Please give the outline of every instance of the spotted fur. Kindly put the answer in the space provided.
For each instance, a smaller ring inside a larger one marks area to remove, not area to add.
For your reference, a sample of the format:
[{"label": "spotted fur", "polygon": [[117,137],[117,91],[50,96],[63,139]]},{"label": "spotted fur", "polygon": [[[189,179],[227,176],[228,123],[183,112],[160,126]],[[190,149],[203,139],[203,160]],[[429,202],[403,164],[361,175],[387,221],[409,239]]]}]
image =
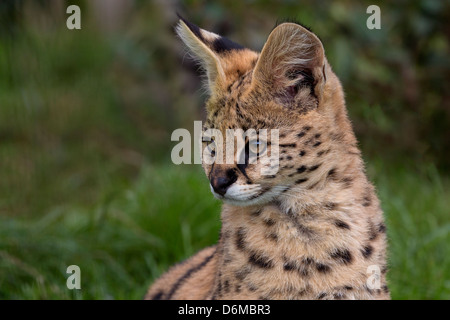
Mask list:
[{"label": "spotted fur", "polygon": [[[245,48],[220,36],[202,29],[182,19],[177,27],[177,33],[205,71],[209,98],[206,104],[207,118],[204,130],[212,128],[220,130],[225,137],[225,129],[279,129],[279,168],[276,174],[262,176],[260,168],[269,165],[260,162],[204,165],[205,174],[210,178],[213,195],[223,201],[221,236],[216,246],[202,250],[187,261],[173,267],[151,286],[146,297],[150,299],[390,299],[386,279],[386,229],[381,208],[374,189],[365,175],[363,163],[347,113],[341,84],[329,65],[321,42],[312,32],[295,23],[282,23],[273,30],[260,53]],[[380,271],[380,288],[372,288],[368,282],[370,266],[377,266]],[[268,142],[266,152],[271,152],[273,146]]]}]

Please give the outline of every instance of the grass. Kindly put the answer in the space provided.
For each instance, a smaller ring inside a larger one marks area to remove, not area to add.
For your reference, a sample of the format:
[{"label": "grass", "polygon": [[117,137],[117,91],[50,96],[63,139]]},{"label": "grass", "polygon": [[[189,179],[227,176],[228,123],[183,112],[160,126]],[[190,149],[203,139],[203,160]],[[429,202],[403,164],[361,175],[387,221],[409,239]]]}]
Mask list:
[{"label": "grass", "polygon": [[[146,165],[136,181],[128,188],[105,195],[104,200],[92,209],[80,207],[55,207],[46,214],[35,219],[3,218],[0,222],[0,299],[142,299],[148,285],[172,264],[189,256],[203,247],[214,243],[218,240],[220,204],[211,196],[206,178],[199,167],[164,165],[156,166]],[[386,167],[382,160],[374,160],[368,171],[375,180],[387,219],[390,259],[389,280],[393,299],[450,299],[450,223],[448,213],[450,195],[448,190],[449,180],[440,177],[432,166],[416,174],[400,167]],[[81,268],[81,290],[67,290],[66,285],[66,268],[74,263]]]},{"label": "grass", "polygon": [[420,170],[409,170],[402,166],[387,167],[385,161],[377,160],[377,173],[373,172],[371,175],[376,183],[388,225],[390,269],[389,276],[393,299],[450,299],[450,238],[450,220],[449,209],[450,201],[449,182],[447,178],[442,178],[433,166],[426,166]]},{"label": "grass", "polygon": [[[0,244],[0,299],[138,299],[142,298],[149,283],[173,262],[192,254],[201,247],[208,245],[216,240],[219,228],[219,204],[209,194],[209,188],[205,178],[196,170],[167,167],[156,167],[146,166],[137,182],[132,187],[117,194],[106,195],[103,202],[93,209],[74,207],[57,207],[38,219],[19,219],[3,218],[0,223],[0,233],[2,237]],[[81,268],[82,289],[71,291],[66,288],[66,268],[73,263]]]}]

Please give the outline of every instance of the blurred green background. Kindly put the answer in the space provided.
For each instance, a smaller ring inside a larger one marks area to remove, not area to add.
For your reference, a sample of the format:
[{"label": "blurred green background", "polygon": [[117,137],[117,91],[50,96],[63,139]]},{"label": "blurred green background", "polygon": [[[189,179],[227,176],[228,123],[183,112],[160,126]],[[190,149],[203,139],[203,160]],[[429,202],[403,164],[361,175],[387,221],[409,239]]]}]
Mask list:
[{"label": "blurred green background", "polygon": [[[207,180],[199,165],[173,165],[170,159],[171,133],[175,128],[193,129],[193,120],[204,120],[203,101],[196,65],[185,57],[185,51],[173,31],[177,12],[204,28],[226,36],[255,50],[260,50],[276,21],[291,18],[310,26],[323,42],[328,59],[344,86],[349,112],[367,164],[368,175],[377,188],[387,220],[389,243],[389,280],[393,299],[450,299],[450,160],[450,59],[450,8],[449,1],[307,1],[160,1],[116,0],[70,1],[58,0],[38,1],[2,0],[0,4],[0,299],[141,299],[151,281],[173,264],[218,240],[220,204],[210,193]],[[68,30],[66,9],[72,3],[81,7],[82,30]],[[373,3],[381,7],[381,30],[368,30],[366,8]],[[81,268],[81,290],[68,290],[66,268],[73,263]]]}]

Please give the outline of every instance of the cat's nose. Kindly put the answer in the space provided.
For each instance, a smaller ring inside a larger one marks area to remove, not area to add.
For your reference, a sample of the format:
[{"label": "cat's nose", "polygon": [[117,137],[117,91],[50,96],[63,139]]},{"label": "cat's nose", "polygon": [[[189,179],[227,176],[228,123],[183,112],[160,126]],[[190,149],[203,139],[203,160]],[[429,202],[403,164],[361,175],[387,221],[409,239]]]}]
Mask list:
[{"label": "cat's nose", "polygon": [[225,171],[217,171],[212,174],[210,180],[211,185],[215,192],[223,196],[227,191],[230,186],[235,182],[236,182],[238,177],[237,176],[235,170],[229,169]]}]

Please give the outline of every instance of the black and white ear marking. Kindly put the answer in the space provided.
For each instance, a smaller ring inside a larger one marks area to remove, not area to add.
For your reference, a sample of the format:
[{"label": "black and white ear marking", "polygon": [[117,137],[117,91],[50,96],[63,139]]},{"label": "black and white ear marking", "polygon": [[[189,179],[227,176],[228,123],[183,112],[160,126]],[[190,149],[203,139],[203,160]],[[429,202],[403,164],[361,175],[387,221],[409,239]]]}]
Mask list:
[{"label": "black and white ear marking", "polygon": [[209,31],[202,29],[179,16],[180,20],[176,27],[176,31],[178,35],[188,48],[189,52],[195,60],[197,60],[206,73],[208,82],[206,87],[211,95],[214,94],[215,89],[221,86],[225,82],[225,77],[223,55],[229,51],[234,50],[241,50],[245,48],[226,38]]},{"label": "black and white ear marking", "polygon": [[233,50],[242,50],[246,48],[232,41],[227,38],[206,30],[200,28],[196,25],[188,21],[179,15],[178,16],[182,22],[183,21],[186,25],[192,32],[201,41],[212,50],[215,54],[221,54]]}]

